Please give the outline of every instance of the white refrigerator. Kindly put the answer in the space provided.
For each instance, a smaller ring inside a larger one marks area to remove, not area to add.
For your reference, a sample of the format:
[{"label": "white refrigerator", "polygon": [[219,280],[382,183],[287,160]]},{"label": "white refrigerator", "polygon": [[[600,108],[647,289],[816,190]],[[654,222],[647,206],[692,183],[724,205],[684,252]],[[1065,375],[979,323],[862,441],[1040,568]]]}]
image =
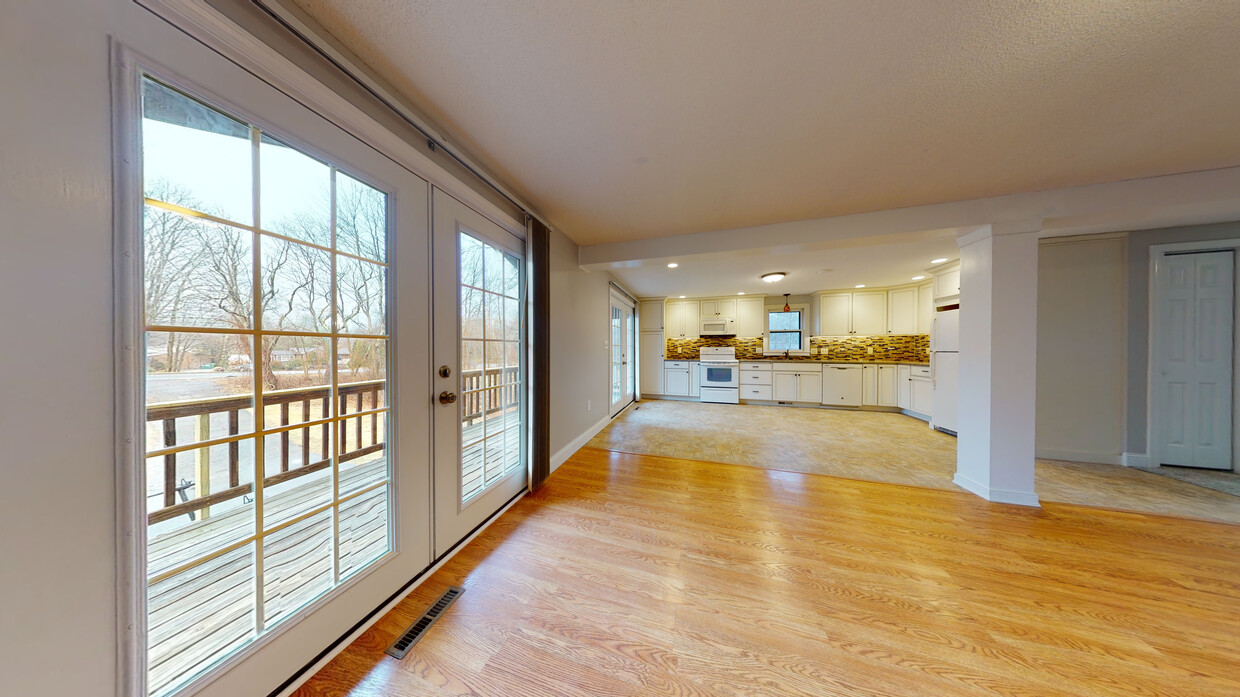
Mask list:
[{"label": "white refrigerator", "polygon": [[933,388],[932,417],[931,424],[935,429],[957,435],[957,412],[959,361],[959,309],[936,311],[931,333],[931,371]]}]

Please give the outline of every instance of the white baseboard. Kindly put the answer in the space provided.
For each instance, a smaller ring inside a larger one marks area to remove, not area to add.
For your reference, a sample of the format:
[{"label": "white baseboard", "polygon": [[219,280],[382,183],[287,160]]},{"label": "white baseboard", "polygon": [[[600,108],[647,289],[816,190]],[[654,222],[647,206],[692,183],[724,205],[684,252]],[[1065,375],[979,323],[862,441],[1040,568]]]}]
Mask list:
[{"label": "white baseboard", "polygon": [[610,423],[611,417],[604,417],[555,453],[551,456],[550,469],[553,472]]},{"label": "white baseboard", "polygon": [[1144,453],[1138,453],[1126,452],[1122,454],[1121,465],[1128,467],[1149,467],[1150,459],[1148,454]]},{"label": "white baseboard", "polygon": [[293,682],[279,693],[278,697],[289,697],[364,633],[387,614],[452,558],[518,502],[524,498],[524,493],[508,503],[505,507],[489,518],[487,522],[471,534],[442,559],[424,572],[420,578],[406,589],[397,597],[385,605],[366,623],[350,634],[322,658],[315,663]]},{"label": "white baseboard", "polygon": [[900,409],[900,413],[926,422],[930,424],[931,420],[931,416],[908,409]]},{"label": "white baseboard", "polygon": [[1090,451],[1060,450],[1051,449],[1036,449],[1035,458],[1043,459],[1118,465],[1123,464],[1121,454],[1117,453]]},{"label": "white baseboard", "polygon": [[957,472],[953,479],[953,483],[986,500],[999,503],[1036,507],[1040,507],[1039,499],[1034,492],[1024,492],[993,489],[981,485],[963,476]]}]

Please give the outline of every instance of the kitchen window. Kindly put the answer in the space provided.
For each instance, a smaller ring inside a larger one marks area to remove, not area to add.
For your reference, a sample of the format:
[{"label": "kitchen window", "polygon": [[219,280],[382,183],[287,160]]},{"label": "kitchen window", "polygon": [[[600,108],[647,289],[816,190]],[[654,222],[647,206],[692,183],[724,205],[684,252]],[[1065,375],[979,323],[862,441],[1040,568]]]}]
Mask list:
[{"label": "kitchen window", "polygon": [[805,354],[808,350],[808,337],[805,328],[808,304],[787,305],[788,311],[783,310],[785,306],[768,306],[765,313],[766,323],[766,330],[763,341],[763,354]]}]

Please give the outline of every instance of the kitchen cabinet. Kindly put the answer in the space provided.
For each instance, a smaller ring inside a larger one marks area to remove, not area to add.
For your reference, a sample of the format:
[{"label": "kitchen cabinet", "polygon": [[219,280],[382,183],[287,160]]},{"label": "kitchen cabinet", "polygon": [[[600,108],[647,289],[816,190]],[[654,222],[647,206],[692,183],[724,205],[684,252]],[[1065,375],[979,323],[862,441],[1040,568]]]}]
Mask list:
[{"label": "kitchen cabinet", "polygon": [[769,369],[763,370],[746,370],[742,368],[739,375],[739,384],[744,385],[772,385],[772,373]]},{"label": "kitchen cabinet", "polygon": [[771,385],[742,385],[739,389],[739,395],[740,399],[749,400],[757,400],[770,401],[772,398]]},{"label": "kitchen cabinet", "polygon": [[929,376],[921,376],[914,374],[910,379],[910,402],[909,411],[918,413],[929,417],[933,417],[933,383]]},{"label": "kitchen cabinet", "polygon": [[819,334],[825,336],[878,335],[887,333],[887,291],[883,290],[873,291],[835,292],[821,294],[819,302]]},{"label": "kitchen cabinet", "polygon": [[918,289],[914,287],[907,287],[887,291],[887,334],[904,335],[916,333],[918,325]]},{"label": "kitchen cabinet", "polygon": [[896,381],[897,365],[865,365],[863,369],[863,393],[862,406],[897,406],[897,388]]},{"label": "kitchen cabinet", "polygon": [[772,397],[775,401],[821,403],[822,389],[822,367],[816,364],[798,363],[787,364],[775,363],[773,367],[772,380]]},{"label": "kitchen cabinet", "polygon": [[917,333],[922,334],[930,334],[935,313],[933,280],[918,287],[918,302]]},{"label": "kitchen cabinet", "polygon": [[911,399],[911,367],[907,365],[897,366],[896,381],[897,381],[896,388],[897,393],[896,406],[901,409],[910,409]]},{"label": "kitchen cabinet", "polygon": [[640,333],[639,346],[639,386],[641,394],[658,395],[663,394],[663,386],[665,347],[664,333],[660,331],[644,331]]},{"label": "kitchen cabinet", "polygon": [[700,380],[701,376],[700,369],[700,363],[697,361],[689,361],[689,381],[690,379],[689,394],[690,397],[700,397]]},{"label": "kitchen cabinet", "polygon": [[832,406],[861,406],[863,395],[863,367],[859,365],[827,365],[822,367],[822,379],[821,404]]},{"label": "kitchen cabinet", "polygon": [[665,331],[667,338],[676,339],[699,338],[699,305],[697,301],[679,301],[669,301],[666,306]]},{"label": "kitchen cabinet", "polygon": [[758,337],[763,336],[766,330],[765,323],[764,297],[746,297],[735,300],[736,306],[736,331],[738,337]]},{"label": "kitchen cabinet", "polygon": [[639,331],[658,331],[662,332],[664,329],[664,300],[644,300],[639,302]]},{"label": "kitchen cabinet", "polygon": [[666,361],[664,365],[664,390],[663,394],[671,396],[689,396],[690,390],[689,361]]},{"label": "kitchen cabinet", "polygon": [[934,270],[934,297],[936,305],[952,304],[959,301],[960,287],[960,262],[954,262]]},{"label": "kitchen cabinet", "polygon": [[710,317],[714,316],[736,318],[737,316],[737,299],[733,298],[727,298],[723,299],[717,299],[703,300],[699,302],[700,317]]}]

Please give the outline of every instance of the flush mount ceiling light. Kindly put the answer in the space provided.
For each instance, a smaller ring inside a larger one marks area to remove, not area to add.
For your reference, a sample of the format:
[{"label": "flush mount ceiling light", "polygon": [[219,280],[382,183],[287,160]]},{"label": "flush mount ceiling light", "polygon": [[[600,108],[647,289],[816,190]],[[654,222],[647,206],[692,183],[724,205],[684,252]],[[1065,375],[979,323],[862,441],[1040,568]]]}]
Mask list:
[{"label": "flush mount ceiling light", "polygon": [[685,295],[681,295],[678,297],[682,299],[685,298],[687,297]]},{"label": "flush mount ceiling light", "polygon": [[864,284],[858,284],[853,287],[860,289],[860,288],[864,288],[867,286]]},{"label": "flush mount ceiling light", "polygon": [[917,281],[922,280],[926,277],[923,275],[919,275],[918,276],[914,276],[911,280]]},{"label": "flush mount ceiling light", "polygon": [[931,261],[932,264],[937,264],[942,263],[948,261],[948,259],[946,258],[936,258]]},{"label": "flush mount ceiling light", "polygon": [[763,282],[772,283],[780,281],[786,277],[786,272],[773,272],[771,273],[764,274],[760,277]]},{"label": "flush mount ceiling light", "polygon": [[745,295],[745,292],[738,292],[737,295]]},{"label": "flush mount ceiling light", "polygon": [[680,265],[679,264],[674,262],[672,263],[668,263],[667,266],[669,268],[676,268]]}]

